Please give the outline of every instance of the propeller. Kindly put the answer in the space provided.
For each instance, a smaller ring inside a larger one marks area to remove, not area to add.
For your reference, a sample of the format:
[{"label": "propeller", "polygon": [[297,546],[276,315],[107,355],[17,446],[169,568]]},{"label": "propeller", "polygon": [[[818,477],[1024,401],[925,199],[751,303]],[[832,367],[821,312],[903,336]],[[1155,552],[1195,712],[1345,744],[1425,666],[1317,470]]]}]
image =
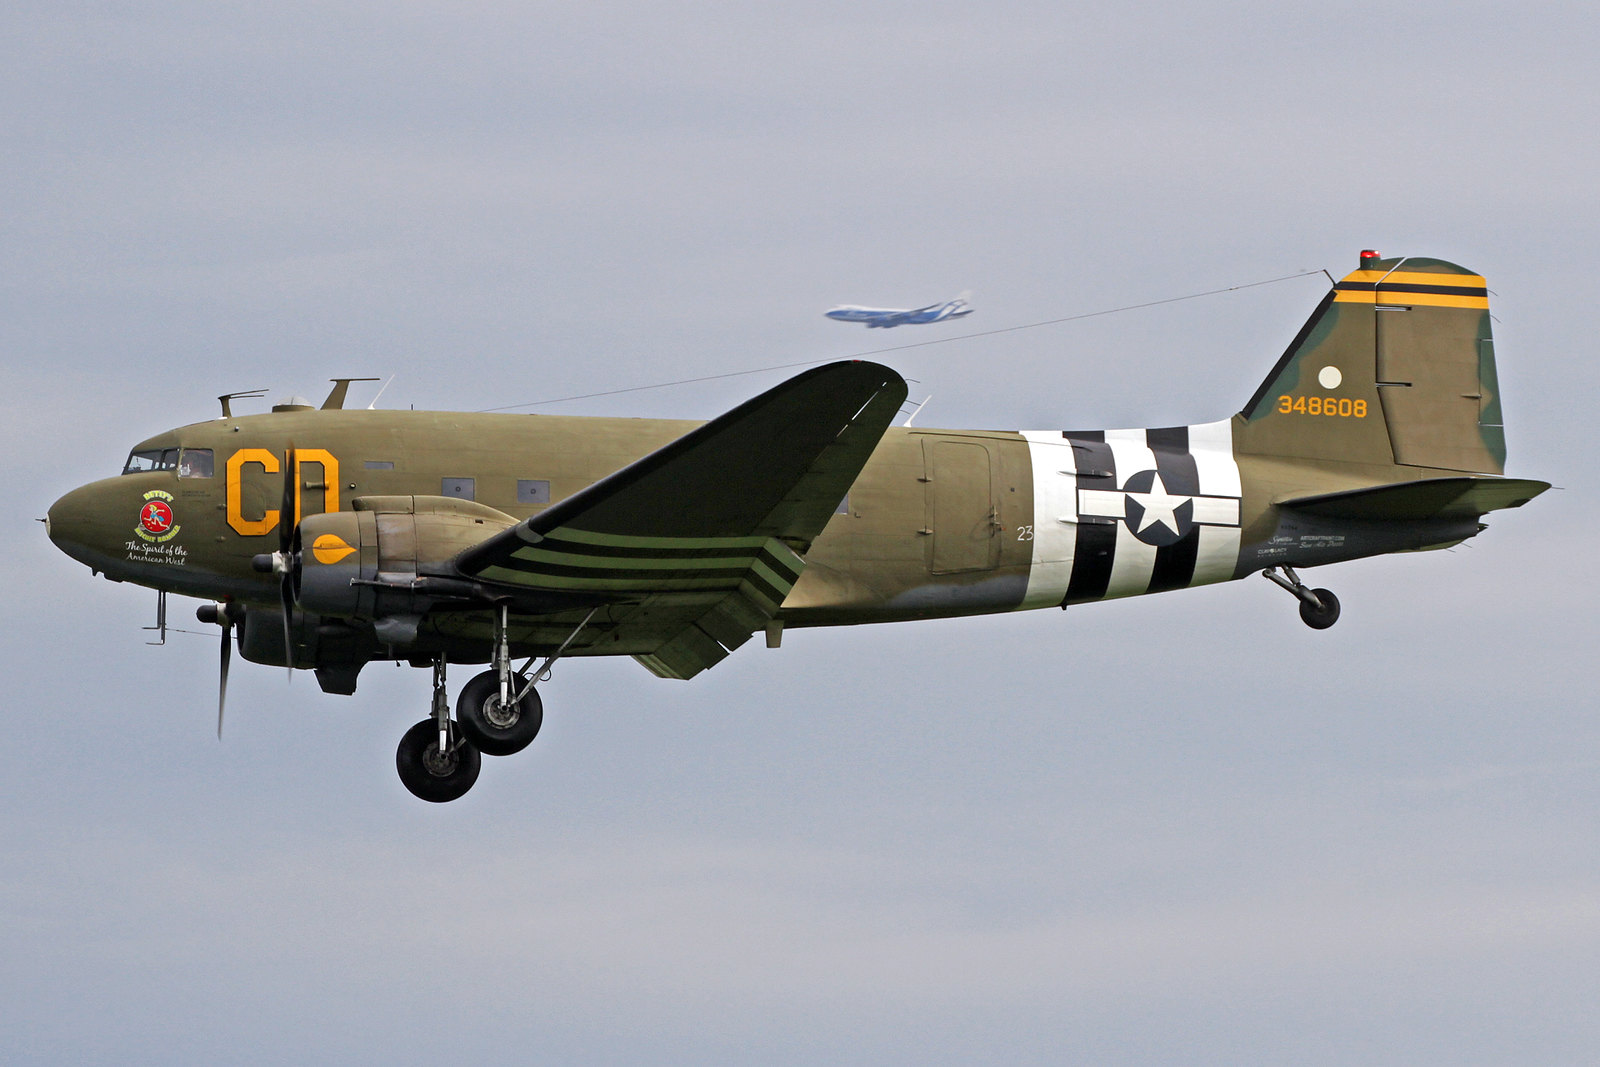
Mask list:
[{"label": "propeller", "polygon": [[283,487],[279,517],[279,546],[277,552],[259,554],[252,558],[252,567],[260,573],[273,573],[279,577],[279,604],[283,622],[283,634],[286,665],[291,681],[293,676],[292,618],[295,600],[294,589],[294,544],[297,531],[295,512],[296,453],[291,441],[283,455]]},{"label": "propeller", "polygon": [[196,617],[203,623],[218,624],[221,628],[220,666],[217,729],[217,738],[221,739],[231,654],[232,628],[244,612],[242,606],[232,602],[220,604],[204,604],[197,608]]},{"label": "propeller", "polygon": [[224,613],[221,628],[221,638],[217,738],[221,741],[231,652],[231,623]]}]

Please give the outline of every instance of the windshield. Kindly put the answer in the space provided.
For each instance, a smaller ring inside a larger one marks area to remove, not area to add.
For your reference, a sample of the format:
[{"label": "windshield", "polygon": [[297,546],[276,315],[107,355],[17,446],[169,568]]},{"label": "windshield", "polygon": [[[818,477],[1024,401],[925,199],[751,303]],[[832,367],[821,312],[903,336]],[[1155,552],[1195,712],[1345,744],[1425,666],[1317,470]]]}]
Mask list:
[{"label": "windshield", "polygon": [[179,450],[175,448],[154,450],[136,450],[130,453],[122,473],[126,474],[175,469],[177,467]]},{"label": "windshield", "polygon": [[214,475],[214,462],[212,449],[187,449],[168,448],[162,449],[135,450],[131,452],[123,469],[123,474],[176,470],[180,478],[208,478]]}]

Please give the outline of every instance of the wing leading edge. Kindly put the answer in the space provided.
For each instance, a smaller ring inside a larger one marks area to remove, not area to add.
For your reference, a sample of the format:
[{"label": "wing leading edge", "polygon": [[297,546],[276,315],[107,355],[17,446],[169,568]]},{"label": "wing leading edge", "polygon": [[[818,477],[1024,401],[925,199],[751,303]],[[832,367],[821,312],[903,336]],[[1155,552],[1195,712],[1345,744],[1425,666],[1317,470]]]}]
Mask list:
[{"label": "wing leading edge", "polygon": [[773,617],[806,565],[803,556],[835,511],[906,398],[906,383],[893,370],[868,362],[840,362],[802,373],[532,517],[459,554],[454,564],[462,574],[484,581],[610,603],[611,634],[655,649],[636,658],[662,677],[687,678],[719,661]]}]

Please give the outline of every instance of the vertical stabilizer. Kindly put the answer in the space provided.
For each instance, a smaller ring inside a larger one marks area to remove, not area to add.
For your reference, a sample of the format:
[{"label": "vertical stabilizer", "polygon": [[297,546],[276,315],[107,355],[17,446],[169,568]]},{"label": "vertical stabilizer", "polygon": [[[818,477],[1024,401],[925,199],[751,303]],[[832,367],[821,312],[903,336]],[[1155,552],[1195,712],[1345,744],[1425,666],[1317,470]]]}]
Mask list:
[{"label": "vertical stabilizer", "polygon": [[1449,262],[1420,258],[1383,259],[1364,251],[1361,269],[1346,276],[1329,292],[1238,418],[1239,452],[1317,460],[1502,474],[1506,454],[1485,279]]}]

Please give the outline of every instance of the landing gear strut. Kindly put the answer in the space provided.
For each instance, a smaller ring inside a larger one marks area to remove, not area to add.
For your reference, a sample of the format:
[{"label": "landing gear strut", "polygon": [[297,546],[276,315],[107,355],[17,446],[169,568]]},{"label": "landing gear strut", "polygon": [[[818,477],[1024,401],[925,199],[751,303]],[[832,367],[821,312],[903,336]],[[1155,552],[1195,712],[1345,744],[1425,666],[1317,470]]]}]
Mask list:
[{"label": "landing gear strut", "polygon": [[457,701],[457,716],[462,732],[472,744],[485,754],[500,756],[519,752],[534,740],[542,725],[542,700],[527,675],[527,666],[520,672],[512,672],[508,636],[509,607],[501,603],[496,609],[494,645],[491,669],[476,676],[464,687]]},{"label": "landing gear strut", "polygon": [[463,689],[457,701],[457,719],[465,737],[484,754],[509,755],[520,751],[533,741],[541,728],[543,715],[542,700],[535,687],[549,678],[553,664],[562,657],[600,609],[593,608],[555,651],[530,675],[535,657],[530,657],[519,670],[512,671],[509,645],[509,607],[501,603],[496,609],[494,645],[491,669],[474,677]]},{"label": "landing gear strut", "polygon": [[421,799],[437,803],[452,801],[465,794],[475,782],[481,769],[481,754],[463,735],[457,723],[449,718],[449,706],[445,684],[445,661],[442,655],[434,661],[433,680],[433,715],[411,727],[401,739],[396,756],[397,769],[402,782],[411,793]]},{"label": "landing gear strut", "polygon": [[1340,613],[1340,603],[1332,592],[1323,588],[1310,588],[1303,583],[1293,569],[1285,564],[1265,569],[1262,573],[1264,577],[1295,595],[1300,602],[1300,615],[1305,624],[1315,629],[1328,629],[1338,620]]}]

